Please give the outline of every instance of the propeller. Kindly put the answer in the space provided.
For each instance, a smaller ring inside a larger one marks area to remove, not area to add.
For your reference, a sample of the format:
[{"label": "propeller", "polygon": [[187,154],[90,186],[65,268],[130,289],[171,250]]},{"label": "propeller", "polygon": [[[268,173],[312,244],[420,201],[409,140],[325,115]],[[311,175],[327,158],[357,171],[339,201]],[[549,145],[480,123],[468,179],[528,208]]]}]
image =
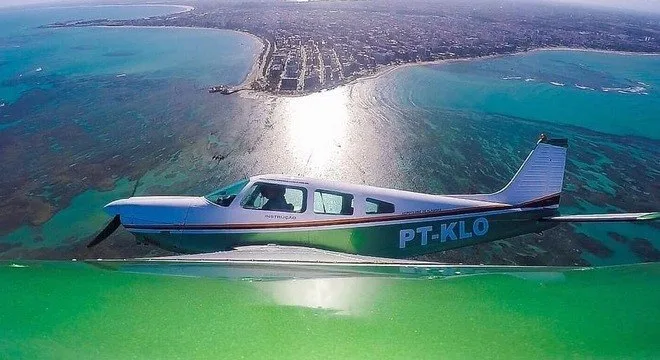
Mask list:
[{"label": "propeller", "polygon": [[97,245],[103,241],[113,233],[121,224],[120,217],[119,215],[115,215],[113,218],[106,226],[92,241],[87,244],[87,248],[91,248]]}]

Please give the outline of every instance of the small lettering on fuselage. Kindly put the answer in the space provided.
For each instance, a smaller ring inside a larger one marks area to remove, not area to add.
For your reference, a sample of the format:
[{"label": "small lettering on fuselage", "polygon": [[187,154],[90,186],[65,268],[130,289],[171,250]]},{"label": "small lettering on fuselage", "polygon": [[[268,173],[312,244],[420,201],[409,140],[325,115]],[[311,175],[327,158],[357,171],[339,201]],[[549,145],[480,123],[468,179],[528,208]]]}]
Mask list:
[{"label": "small lettering on fuselage", "polygon": [[439,209],[432,209],[418,210],[402,212],[402,215],[421,214],[438,212],[442,210],[442,209],[437,208]]},{"label": "small lettering on fuselage", "polygon": [[484,217],[480,217],[473,220],[470,226],[466,225],[466,221],[462,220],[444,223],[433,226],[430,225],[400,230],[399,243],[399,248],[403,249],[410,245],[419,236],[419,241],[422,247],[428,245],[430,241],[437,241],[441,243],[465,239],[482,236],[488,233],[489,227],[488,220]]},{"label": "small lettering on fuselage", "polygon": [[271,214],[267,214],[266,213],[265,218],[269,219],[288,220],[295,220],[297,216],[293,215],[282,215],[276,214],[278,215]]}]

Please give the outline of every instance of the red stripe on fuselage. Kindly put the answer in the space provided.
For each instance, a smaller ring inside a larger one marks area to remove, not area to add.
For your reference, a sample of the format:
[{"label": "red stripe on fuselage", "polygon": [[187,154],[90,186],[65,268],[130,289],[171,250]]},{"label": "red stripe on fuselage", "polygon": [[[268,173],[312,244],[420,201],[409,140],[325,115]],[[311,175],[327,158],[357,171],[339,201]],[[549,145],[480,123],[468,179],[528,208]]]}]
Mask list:
[{"label": "red stripe on fuselage", "polygon": [[344,225],[405,220],[411,220],[429,218],[443,216],[469,214],[488,211],[512,209],[517,208],[529,208],[555,205],[555,203],[548,204],[547,201],[556,197],[556,204],[558,204],[559,198],[559,194],[553,194],[521,204],[517,206],[502,204],[468,208],[444,210],[414,214],[405,214],[369,217],[305,221],[281,223],[268,223],[226,224],[200,224],[178,225],[152,225],[148,224],[140,225],[124,225],[128,229],[179,230],[243,230],[276,229]]}]

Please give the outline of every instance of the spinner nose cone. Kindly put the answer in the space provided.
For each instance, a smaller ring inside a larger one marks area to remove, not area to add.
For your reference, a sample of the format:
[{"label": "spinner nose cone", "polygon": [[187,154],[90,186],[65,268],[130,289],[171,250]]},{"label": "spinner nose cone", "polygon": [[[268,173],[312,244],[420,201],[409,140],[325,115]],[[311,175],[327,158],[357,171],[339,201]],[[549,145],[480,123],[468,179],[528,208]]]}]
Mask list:
[{"label": "spinner nose cone", "polygon": [[127,205],[128,205],[128,201],[126,201],[130,199],[119,199],[121,200],[116,200],[109,203],[104,206],[104,211],[110,215],[119,215],[121,211],[121,209]]},{"label": "spinner nose cone", "polygon": [[144,224],[159,225],[184,225],[189,207],[202,203],[208,204],[203,198],[196,197],[176,196],[142,196],[116,200],[106,205],[104,209],[107,213],[113,216],[120,215],[122,224],[127,225]]}]

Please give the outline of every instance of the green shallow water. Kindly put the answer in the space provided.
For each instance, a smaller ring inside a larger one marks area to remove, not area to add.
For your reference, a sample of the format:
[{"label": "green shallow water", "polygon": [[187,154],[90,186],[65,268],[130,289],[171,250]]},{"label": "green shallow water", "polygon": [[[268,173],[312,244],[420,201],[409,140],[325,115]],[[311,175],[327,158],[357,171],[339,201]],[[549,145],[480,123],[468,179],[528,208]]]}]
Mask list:
[{"label": "green shallow water", "polygon": [[[21,262],[19,267],[11,263],[1,263],[0,323],[4,334],[0,339],[0,358],[75,358],[81,355],[97,359],[155,358],[536,358],[657,358],[660,354],[660,308],[660,263],[580,270],[552,268],[446,268],[441,270],[394,267],[387,270],[368,268],[335,270],[312,266],[307,267],[214,265],[104,264],[100,267],[84,263],[58,262]],[[473,276],[444,276],[458,273]]]}]

